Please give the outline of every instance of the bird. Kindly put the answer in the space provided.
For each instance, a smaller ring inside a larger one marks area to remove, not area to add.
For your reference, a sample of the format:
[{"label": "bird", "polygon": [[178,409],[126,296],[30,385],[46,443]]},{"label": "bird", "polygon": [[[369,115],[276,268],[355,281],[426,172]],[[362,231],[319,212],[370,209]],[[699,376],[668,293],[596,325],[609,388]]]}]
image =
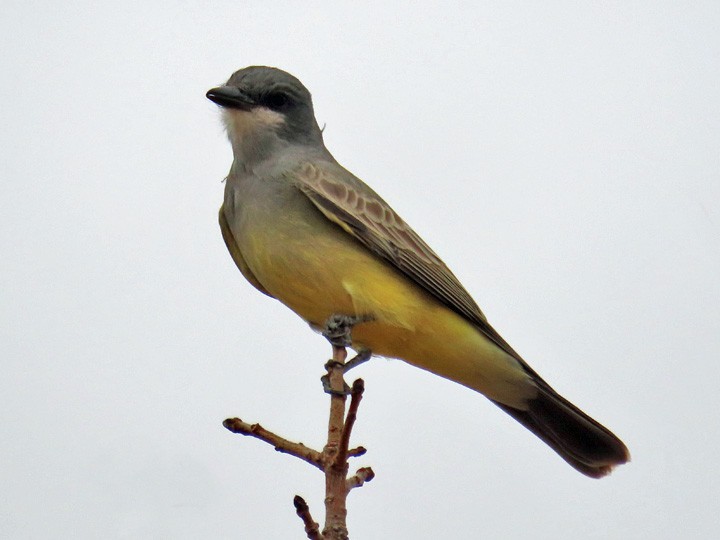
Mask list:
[{"label": "bird", "polygon": [[225,84],[208,90],[205,96],[220,107],[221,115],[233,152],[233,162],[225,180],[224,199],[218,215],[221,233],[231,257],[244,277],[260,292],[281,302],[317,330],[334,316],[352,317],[351,346],[356,350],[403,361],[477,391],[526,427],[580,473],[593,478],[605,477],[616,466],[630,461],[629,450],[616,435],[556,392],[491,326],[484,313],[440,257],[375,191],[337,162],[324,144],[323,131],[316,120],[311,93],[295,76],[275,67],[251,66],[235,71]]}]

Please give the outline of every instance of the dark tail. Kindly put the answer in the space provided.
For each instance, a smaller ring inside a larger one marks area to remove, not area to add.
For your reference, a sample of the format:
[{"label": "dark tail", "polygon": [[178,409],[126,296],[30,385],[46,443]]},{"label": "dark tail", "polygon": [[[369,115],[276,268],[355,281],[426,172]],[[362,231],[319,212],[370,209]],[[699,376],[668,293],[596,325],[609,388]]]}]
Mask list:
[{"label": "dark tail", "polygon": [[629,451],[620,439],[609,430],[584,413],[549,387],[543,382],[539,386],[539,395],[529,402],[529,410],[515,409],[497,402],[495,403],[541,439],[578,471],[590,477],[599,478],[609,474],[614,467],[630,460]]}]

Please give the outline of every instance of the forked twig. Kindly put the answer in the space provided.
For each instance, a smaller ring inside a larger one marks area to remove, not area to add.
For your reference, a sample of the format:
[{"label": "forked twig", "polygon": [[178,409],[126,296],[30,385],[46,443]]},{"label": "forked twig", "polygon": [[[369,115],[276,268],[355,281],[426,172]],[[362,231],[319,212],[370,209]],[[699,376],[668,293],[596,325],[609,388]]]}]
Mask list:
[{"label": "forked twig", "polygon": [[[296,495],[293,501],[297,515],[301,518],[308,540],[348,540],[346,520],[347,514],[346,500],[349,492],[374,478],[374,473],[370,467],[362,467],[353,475],[348,477],[348,458],[365,455],[366,451],[365,447],[360,446],[349,449],[349,442],[364,389],[363,379],[356,379],[349,392],[344,379],[347,353],[344,346],[333,345],[333,359],[326,364],[327,374],[323,379],[326,390],[330,395],[330,412],[328,424],[328,439],[321,453],[301,443],[288,440],[266,429],[257,423],[249,424],[238,418],[227,418],[222,424],[231,432],[254,437],[273,446],[276,451],[294,456],[324,471],[326,482],[326,517],[323,532],[319,531],[319,524],[313,520],[308,505],[302,497]],[[348,392],[352,398],[345,416],[345,405]]]}]

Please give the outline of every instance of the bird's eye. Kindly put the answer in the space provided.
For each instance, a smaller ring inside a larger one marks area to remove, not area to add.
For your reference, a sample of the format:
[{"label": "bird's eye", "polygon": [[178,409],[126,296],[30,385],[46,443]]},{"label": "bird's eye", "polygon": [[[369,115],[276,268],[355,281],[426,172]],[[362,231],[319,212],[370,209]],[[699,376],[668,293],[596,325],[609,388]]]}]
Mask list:
[{"label": "bird's eye", "polygon": [[281,92],[268,94],[265,100],[268,107],[272,109],[281,109],[285,107],[289,104],[290,100],[288,95]]}]

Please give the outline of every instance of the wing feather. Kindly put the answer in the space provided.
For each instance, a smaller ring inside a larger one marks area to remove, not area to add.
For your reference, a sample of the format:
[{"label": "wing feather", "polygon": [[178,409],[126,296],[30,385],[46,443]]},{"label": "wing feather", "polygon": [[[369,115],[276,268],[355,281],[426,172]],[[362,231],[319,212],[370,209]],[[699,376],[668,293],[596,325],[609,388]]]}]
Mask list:
[{"label": "wing feather", "polygon": [[503,350],[521,362],[528,372],[537,375],[492,327],[474,300],[447,266],[410,226],[406,224],[384,200],[365,184],[339,165],[331,163],[320,165],[307,162],[291,173],[291,180],[328,219],[337,224],[373,252],[384,259],[451,309],[472,323]]}]

